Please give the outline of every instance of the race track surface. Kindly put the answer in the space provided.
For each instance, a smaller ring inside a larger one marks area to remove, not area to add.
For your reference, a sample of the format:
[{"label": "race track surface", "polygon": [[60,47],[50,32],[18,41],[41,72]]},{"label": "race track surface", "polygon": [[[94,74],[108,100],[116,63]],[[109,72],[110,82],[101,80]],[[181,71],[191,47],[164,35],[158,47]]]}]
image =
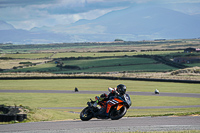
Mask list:
[{"label": "race track surface", "polygon": [[[71,93],[86,94],[99,94],[97,95],[104,93],[108,93],[104,91],[82,91],[76,92],[69,90],[0,90],[0,93]],[[138,95],[153,96],[165,96],[180,97],[193,97],[200,98],[200,94],[192,93],[163,93],[165,92],[158,94],[160,95],[156,95],[152,92],[126,92],[130,95]]]},{"label": "race track surface", "polygon": [[4,125],[0,125],[0,132],[8,132],[29,133],[34,133],[38,132],[47,133],[86,133],[97,132],[95,133],[102,132],[119,132],[140,131],[164,131],[185,130],[200,130],[200,116],[184,116],[182,117],[151,117],[129,118],[123,118],[119,120],[103,120],[93,119],[89,121],[74,120],[68,121],[46,122],[21,123],[15,124]]}]

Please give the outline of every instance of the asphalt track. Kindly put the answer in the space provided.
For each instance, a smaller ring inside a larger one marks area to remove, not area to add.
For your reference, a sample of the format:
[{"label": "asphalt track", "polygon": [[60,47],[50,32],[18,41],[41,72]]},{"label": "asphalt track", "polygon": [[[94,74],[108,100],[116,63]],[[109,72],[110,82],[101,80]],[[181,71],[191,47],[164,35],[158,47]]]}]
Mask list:
[{"label": "asphalt track", "polygon": [[[95,94],[99,95],[103,93],[108,93],[104,91],[82,91],[76,92],[69,90],[0,90],[0,93],[70,93],[85,94]],[[191,97],[200,98],[200,94],[192,93],[164,93],[166,92],[161,93],[158,95],[156,95],[152,92],[126,92],[130,95],[138,95],[153,96],[165,96],[180,97]]]},{"label": "asphalt track", "polygon": [[21,123],[16,124],[0,125],[0,132],[5,132],[30,133],[35,133],[39,132],[46,133],[89,133],[96,132],[94,133],[103,132],[122,132],[139,131],[143,132],[148,131],[160,131],[191,130],[199,130],[200,132],[200,116],[184,116],[182,117],[150,117],[128,118],[123,118],[119,120],[103,120],[93,119],[89,121],[74,120],[66,121],[43,122]]}]

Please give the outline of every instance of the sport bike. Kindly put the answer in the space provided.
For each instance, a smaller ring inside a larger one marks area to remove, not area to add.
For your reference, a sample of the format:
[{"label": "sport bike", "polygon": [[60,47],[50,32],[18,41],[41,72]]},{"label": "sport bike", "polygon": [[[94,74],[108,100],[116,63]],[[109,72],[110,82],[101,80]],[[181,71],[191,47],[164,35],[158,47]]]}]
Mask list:
[{"label": "sport bike", "polygon": [[[87,121],[93,118],[104,119],[108,119],[110,118],[112,120],[117,120],[123,117],[124,116],[131,105],[132,103],[129,95],[125,93],[123,97],[115,97],[112,99],[105,101],[104,100],[104,104],[99,104],[102,102],[97,102],[98,98],[96,98],[96,101],[94,101],[90,99],[91,101],[86,103],[88,106],[83,109],[80,114],[80,119],[83,121]],[[103,116],[99,115],[99,112],[102,108],[102,106],[106,107],[104,106],[107,105],[106,108],[106,113],[109,115]],[[100,106],[97,106],[98,105]]]}]

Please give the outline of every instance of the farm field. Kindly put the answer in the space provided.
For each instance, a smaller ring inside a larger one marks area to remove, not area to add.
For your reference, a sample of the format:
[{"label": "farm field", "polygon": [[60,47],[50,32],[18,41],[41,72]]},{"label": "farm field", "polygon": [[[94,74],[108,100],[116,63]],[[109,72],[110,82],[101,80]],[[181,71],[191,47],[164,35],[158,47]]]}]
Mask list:
[{"label": "farm field", "polygon": [[109,72],[126,71],[155,71],[153,72],[159,71],[163,71],[176,70],[176,68],[175,68],[161,64],[150,64],[147,66],[140,64],[142,65],[132,65],[120,66],[119,64],[115,66],[100,66],[92,67],[94,66],[89,66],[80,70],[66,69],[61,69],[58,67],[56,67],[56,64],[52,63],[48,63],[43,65],[30,67],[21,69],[12,70],[9,72],[45,72],[58,73],[56,74],[63,73],[74,73],[91,72]]},{"label": "farm field", "polygon": [[12,53],[21,52],[25,53],[36,52],[67,52],[73,51],[80,52],[85,52],[90,51],[94,52],[99,51],[128,50],[128,51],[133,50],[139,51],[142,50],[151,50],[152,48],[157,49],[181,49],[189,47],[198,47],[200,44],[200,40],[198,39],[175,39],[177,40],[153,41],[134,41],[114,42],[92,42],[72,43],[64,43],[40,44],[34,45],[36,44],[22,45],[4,44],[0,45],[0,52],[5,53]]},{"label": "farm field", "polygon": [[[1,54],[1,58],[3,58],[3,60],[0,59],[0,70],[7,69],[11,69],[4,72],[46,72],[63,74],[64,73],[79,73],[110,72],[122,72],[126,71],[141,72],[165,72],[172,71],[180,69],[175,66],[166,64],[166,62],[172,63],[173,59],[174,57],[191,56],[195,56],[195,57],[200,55],[200,53],[183,53],[183,50],[174,50],[170,51],[155,51],[133,52],[69,52],[61,53],[57,52],[51,53],[53,52],[47,53],[33,53],[19,54],[21,53],[13,54]],[[42,62],[44,62],[36,65],[21,65],[20,62],[31,62],[32,64]],[[186,67],[190,67],[199,66],[199,63],[195,63],[191,64],[182,64]],[[167,59],[164,61],[163,59],[159,60],[154,59],[158,56]],[[62,67],[58,66],[62,62]],[[54,62],[58,62],[58,64]]]},{"label": "farm field", "polygon": [[58,67],[58,63],[53,62],[51,62],[39,65],[27,67],[25,68],[20,68],[12,70],[6,71],[9,72],[43,72],[60,73],[89,72],[111,72],[136,71],[155,71],[153,72],[162,71],[177,70],[177,68],[170,66],[164,64],[155,60],[148,58],[127,57],[116,58],[109,58],[94,59],[68,60],[63,60],[58,62],[62,63],[62,67]]},{"label": "farm field", "polygon": [[17,66],[17,67],[21,66],[25,66],[30,64],[45,63],[46,61],[50,61],[49,60],[41,59],[34,60],[26,59],[27,60],[23,59],[17,59],[13,60],[9,59],[10,60],[0,60],[0,68],[3,69],[12,69],[12,68]]},{"label": "farm field", "polygon": [[138,52],[119,52],[121,51],[117,52],[58,52],[40,53],[6,53],[1,55],[1,57],[7,58],[20,59],[33,59],[50,58],[60,58],[79,57],[100,57],[111,56],[109,57],[118,56],[123,56],[128,55],[126,56],[141,55],[162,55],[175,54],[183,52],[183,50],[164,51],[154,51],[148,50],[150,51]]},{"label": "farm field", "polygon": [[[1,73],[5,69],[11,69],[4,72],[45,72],[58,74],[75,73],[93,73],[98,72],[102,73],[109,72],[167,72],[176,70],[182,68],[199,66],[199,63],[187,64],[178,64],[173,62],[174,57],[186,57],[200,56],[200,53],[184,53],[184,49],[190,46],[196,47],[200,45],[199,39],[186,39],[182,40],[175,40],[153,41],[114,42],[90,43],[89,42],[83,43],[61,43],[55,44],[21,45],[1,45],[0,62],[0,69]],[[22,65],[17,63],[19,59],[28,60],[34,64],[35,60],[48,60],[48,62],[35,65]],[[55,64],[55,61],[56,61],[63,64]],[[177,65],[182,65],[181,67],[177,67]],[[13,52],[5,52],[10,50]],[[23,52],[24,49],[27,52]],[[159,57],[161,59],[155,59]]]},{"label": "farm field", "polygon": [[[54,76],[61,76],[60,73],[64,76],[72,76],[75,74],[91,74],[99,76],[103,74],[110,74],[107,76],[122,76],[139,78],[151,78],[149,77],[156,78],[172,79],[193,80],[199,80],[199,70],[200,63],[184,64],[178,64],[188,69],[185,69],[184,72],[174,75],[169,74],[175,72],[173,71],[177,71],[181,68],[177,68],[177,64],[177,63],[172,62],[174,56],[199,56],[200,53],[183,53],[171,51],[164,51],[171,54],[161,54],[163,51],[156,51],[159,55],[139,55],[140,54],[145,52],[137,52],[138,55],[129,55],[129,56],[125,53],[134,53],[132,52],[112,52],[118,54],[122,53],[127,55],[126,56],[112,56],[112,55],[105,57],[102,55],[98,57],[76,57],[70,58],[72,57],[56,58],[50,58],[46,59],[46,55],[44,59],[29,59],[22,56],[27,54],[21,54],[21,58],[17,59],[6,59],[0,60],[0,72],[1,77],[5,75],[6,76],[15,76],[19,75],[23,76],[30,75],[28,76],[34,75],[33,76],[37,73],[38,76],[46,75],[46,76],[54,74]],[[67,53],[51,53],[52,57],[57,54],[62,54],[67,55],[75,52]],[[34,57],[41,57],[40,53],[35,53]],[[171,65],[165,64],[167,62],[173,64]],[[89,54],[94,55],[89,52],[84,54]],[[107,52],[101,53],[99,54],[107,54]],[[159,60],[154,59],[158,57]],[[152,52],[146,52],[150,54]],[[77,54],[81,54],[83,53],[75,53]],[[10,55],[15,55],[14,53]],[[191,69],[196,69],[195,71]],[[40,54],[37,56],[35,55]],[[95,53],[98,54],[98,52]],[[14,58],[14,56],[11,57]]]},{"label": "farm field", "polygon": [[12,54],[2,54],[1,57],[7,58],[22,59],[42,59],[46,58],[46,59],[50,58],[53,54],[54,53],[25,53],[21,54],[19,53],[16,53]]},{"label": "farm field", "polygon": [[139,52],[71,52],[59,53],[53,54],[55,55],[51,58],[58,58],[73,57],[97,57],[112,56],[121,56],[128,55],[126,56],[139,55],[159,55],[157,54],[162,55],[170,54],[174,53],[183,52],[183,50],[178,50],[176,51],[155,51]]}]

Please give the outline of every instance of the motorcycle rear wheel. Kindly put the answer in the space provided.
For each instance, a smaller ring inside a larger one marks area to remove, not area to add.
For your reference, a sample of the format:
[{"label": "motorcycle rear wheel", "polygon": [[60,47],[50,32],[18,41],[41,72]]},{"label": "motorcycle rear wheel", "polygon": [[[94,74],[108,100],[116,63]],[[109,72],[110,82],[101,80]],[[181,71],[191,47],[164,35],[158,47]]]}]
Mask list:
[{"label": "motorcycle rear wheel", "polygon": [[91,119],[92,119],[93,115],[89,108],[87,107],[83,109],[80,114],[80,119],[83,121],[87,121]]},{"label": "motorcycle rear wheel", "polygon": [[127,109],[124,105],[122,108],[118,110],[114,109],[110,112],[110,116],[111,120],[117,120],[121,118],[126,114],[127,110]]}]

